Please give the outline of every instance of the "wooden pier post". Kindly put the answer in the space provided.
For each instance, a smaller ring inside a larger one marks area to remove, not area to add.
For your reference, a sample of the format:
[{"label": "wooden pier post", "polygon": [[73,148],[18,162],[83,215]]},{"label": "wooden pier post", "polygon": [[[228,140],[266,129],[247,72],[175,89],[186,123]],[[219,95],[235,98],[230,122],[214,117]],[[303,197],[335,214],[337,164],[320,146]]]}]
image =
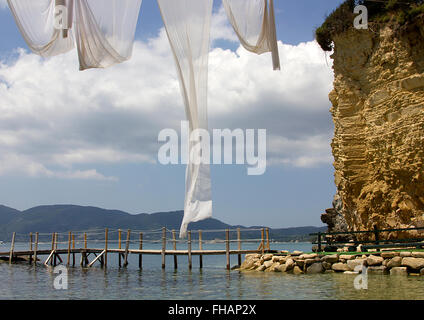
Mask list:
[{"label": "wooden pier post", "polygon": [[229,229],[226,229],[226,266],[227,270],[230,270],[230,248],[229,233]]},{"label": "wooden pier post", "polygon": [[[241,251],[241,232],[240,228],[237,228],[237,238],[238,250]],[[242,259],[241,254],[238,254],[238,264],[240,267],[242,263],[241,261]]]},{"label": "wooden pier post", "polygon": [[30,241],[29,248],[30,252],[29,257],[29,264],[33,263],[32,262],[32,258],[33,244],[33,235],[31,231],[30,233]]},{"label": "wooden pier post", "polygon": [[[176,242],[176,235],[175,230],[172,230],[173,246],[173,250],[176,250],[177,249]],[[178,267],[177,255],[175,253],[174,255],[174,268],[177,269]]]},{"label": "wooden pier post", "polygon": [[166,249],[166,229],[164,226],[162,229],[162,250],[161,254],[162,258],[162,269],[165,269],[165,265],[166,259],[165,255]]},{"label": "wooden pier post", "polygon": [[[141,231],[139,234],[139,250],[142,250],[143,248],[143,234]],[[142,253],[140,253],[139,256],[139,268],[142,269]]]},{"label": "wooden pier post", "polygon": [[[121,249],[121,229],[119,229],[118,232],[118,249]],[[119,267],[121,267],[122,266],[121,261],[121,254],[119,251],[118,255],[119,259]]]},{"label": "wooden pier post", "polygon": [[[202,249],[202,232],[203,231],[199,230],[199,250],[202,251],[203,247]],[[202,269],[203,267],[203,260],[202,255],[200,252],[199,257],[199,268]]]},{"label": "wooden pier post", "polygon": [[67,260],[67,265],[69,268],[70,262],[71,246],[71,237],[72,233],[73,232],[69,231],[68,238],[68,245]]},{"label": "wooden pier post", "polygon": [[190,271],[192,268],[192,258],[191,237],[191,231],[188,231],[188,266]]},{"label": "wooden pier post", "polygon": [[269,228],[266,228],[266,238],[267,242],[266,249],[269,250],[270,250],[270,241],[269,232]]},{"label": "wooden pier post", "polygon": [[261,231],[261,245],[262,255],[264,255],[265,244],[264,241],[264,228],[262,228]]},{"label": "wooden pier post", "polygon": [[72,255],[73,259],[72,257],[73,261],[73,266],[75,266],[75,251],[74,253],[75,245],[75,234],[72,234],[72,247],[73,251]]},{"label": "wooden pier post", "polygon": [[128,228],[127,233],[126,246],[125,250],[124,261],[124,266],[125,268],[128,264],[128,254],[129,250],[130,236],[131,230],[129,229]]},{"label": "wooden pier post", "polygon": [[54,253],[52,258],[53,262],[53,265],[56,266],[57,264],[57,256],[56,252],[57,246],[57,233],[54,233],[54,247],[55,253]]},{"label": "wooden pier post", "polygon": [[108,228],[106,228],[105,231],[105,248],[104,259],[103,263],[105,268],[107,267],[107,261],[108,263],[107,259],[108,245]]},{"label": "wooden pier post", "polygon": [[84,233],[84,249],[87,249],[87,233]]},{"label": "wooden pier post", "polygon": [[[52,233],[51,249],[51,253],[52,252],[54,251],[55,241],[55,233]],[[50,262],[50,265],[53,265],[53,259],[50,259],[50,261],[47,261],[47,263]]]},{"label": "wooden pier post", "polygon": [[37,262],[37,255],[38,245],[39,235],[37,231],[36,233],[35,241],[34,256],[34,262],[35,266]]},{"label": "wooden pier post", "polygon": [[14,231],[12,235],[12,240],[11,245],[9,257],[9,263],[12,263],[14,250],[15,240],[16,233]]}]

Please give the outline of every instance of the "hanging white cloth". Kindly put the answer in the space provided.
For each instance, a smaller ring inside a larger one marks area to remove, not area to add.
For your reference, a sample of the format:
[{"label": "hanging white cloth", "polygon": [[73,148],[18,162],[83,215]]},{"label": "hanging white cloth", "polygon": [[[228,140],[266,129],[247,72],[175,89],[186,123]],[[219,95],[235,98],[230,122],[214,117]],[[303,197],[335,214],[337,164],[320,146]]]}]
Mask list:
[{"label": "hanging white cloth", "polygon": [[8,4],[15,19],[17,25],[24,39],[31,50],[35,53],[44,57],[49,57],[61,54],[69,51],[74,48],[74,40],[72,32],[65,33],[56,27],[55,16],[56,5],[66,6],[68,1],[64,0],[60,1],[50,0],[8,0]]},{"label": "hanging white cloth", "polygon": [[273,0],[222,0],[229,20],[243,47],[249,51],[259,54],[270,52],[272,53],[273,66],[274,70],[280,70],[280,63],[276,33],[275,17]]},{"label": "hanging white cloth", "polygon": [[[135,32],[142,0],[8,0],[9,7],[26,42],[33,52],[42,56],[48,57],[64,53],[74,48],[74,42],[76,41],[81,70],[92,68],[105,68],[127,60],[131,57]],[[63,16],[63,21],[58,23],[57,18]]]},{"label": "hanging white cloth", "polygon": [[[207,129],[207,99],[208,65],[210,30],[213,0],[158,0],[160,9],[175,60],[187,117],[190,125],[190,136],[193,137],[192,132],[197,129]],[[187,229],[189,223],[212,217],[212,206],[210,172],[209,164],[193,161],[193,157],[196,157],[196,145],[200,142],[190,140],[188,165],[186,171],[186,190],[183,221],[180,230],[180,237],[185,237]]]},{"label": "hanging white cloth", "polygon": [[132,52],[134,37],[141,4],[143,0],[77,0],[75,3],[76,27],[75,31],[81,71],[89,68],[105,68],[130,59]]}]

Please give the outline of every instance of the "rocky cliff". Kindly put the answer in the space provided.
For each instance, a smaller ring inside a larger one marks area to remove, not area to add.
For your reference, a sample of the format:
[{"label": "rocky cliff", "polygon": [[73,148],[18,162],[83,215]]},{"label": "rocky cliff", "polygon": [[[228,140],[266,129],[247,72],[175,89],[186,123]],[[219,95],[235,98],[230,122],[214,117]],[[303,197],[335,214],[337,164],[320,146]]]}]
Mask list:
[{"label": "rocky cliff", "polygon": [[[334,157],[335,181],[337,188],[336,205],[322,216],[323,221],[330,220],[334,217],[342,219],[349,230],[372,229],[375,225],[379,228],[424,227],[424,170],[423,166],[424,154],[424,20],[421,16],[405,26],[396,27],[391,23],[373,25],[367,30],[357,30],[352,28],[333,36],[334,50],[332,55],[335,78],[334,89],[329,96],[332,105],[331,112],[335,126],[335,130],[332,147]],[[415,231],[407,234],[392,233],[387,237],[410,236],[417,235]]]}]

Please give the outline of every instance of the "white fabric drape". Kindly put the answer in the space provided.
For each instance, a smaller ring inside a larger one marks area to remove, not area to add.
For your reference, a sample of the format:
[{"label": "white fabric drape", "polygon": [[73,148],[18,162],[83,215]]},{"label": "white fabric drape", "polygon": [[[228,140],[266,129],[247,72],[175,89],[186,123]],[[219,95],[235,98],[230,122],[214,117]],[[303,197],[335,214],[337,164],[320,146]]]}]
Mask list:
[{"label": "white fabric drape", "polygon": [[123,62],[127,60],[131,57],[135,32],[139,13],[142,0],[76,0],[75,4],[76,26],[76,36],[80,68],[82,70],[90,68],[105,68],[115,64]]},{"label": "white fabric drape", "polygon": [[274,70],[280,70],[280,63],[276,33],[274,7],[273,0],[223,0],[223,4],[225,8],[228,18],[240,41],[243,47],[249,51],[259,54],[270,52],[272,53],[273,65]]},{"label": "white fabric drape", "polygon": [[35,53],[44,57],[50,57],[67,52],[74,48],[74,40],[72,32],[68,32],[67,37],[64,37],[64,33],[62,30],[55,28],[55,5],[67,5],[68,0],[57,1],[53,0],[8,0],[8,4],[15,19],[17,25],[24,39],[31,50]]},{"label": "white fabric drape", "polygon": [[[76,40],[81,70],[92,68],[104,68],[127,60],[131,57],[135,32],[139,13],[142,0],[7,0],[20,30],[29,47],[33,52],[42,56],[48,57],[67,52],[73,48]],[[64,6],[67,10],[67,23],[62,29],[58,29],[56,21],[58,15],[57,6]]]},{"label": "white fabric drape", "polygon": [[[158,0],[160,9],[175,60],[187,117],[190,125],[190,134],[197,129],[207,129],[207,93],[210,28],[213,0]],[[188,224],[194,222],[208,218],[212,216],[212,206],[210,172],[210,168],[208,164],[192,161],[196,156],[195,145],[200,142],[190,140],[189,149],[189,159],[186,171],[186,193],[184,209],[184,216],[180,231],[180,237],[185,237]]]}]

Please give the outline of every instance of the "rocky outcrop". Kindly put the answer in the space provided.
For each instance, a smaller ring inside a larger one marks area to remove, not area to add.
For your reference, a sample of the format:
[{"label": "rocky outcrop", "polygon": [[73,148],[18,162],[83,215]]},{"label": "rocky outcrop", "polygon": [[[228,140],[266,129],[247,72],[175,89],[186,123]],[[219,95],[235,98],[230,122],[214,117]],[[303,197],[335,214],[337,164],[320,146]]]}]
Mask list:
[{"label": "rocky outcrop", "polygon": [[[384,26],[373,27],[369,30],[349,30],[334,37],[334,89],[329,96],[332,105],[331,112],[335,126],[334,138],[331,145],[334,157],[335,181],[341,203],[341,209],[325,213],[324,219],[332,227],[345,224],[338,215],[342,215],[349,230],[370,230],[376,225],[379,229],[391,228],[424,227],[424,32],[424,21],[418,18],[415,23],[404,26],[402,30],[397,30],[388,24]],[[419,231],[385,234],[389,238],[418,236]],[[337,217],[341,222],[337,223]]]},{"label": "rocky outcrop", "polygon": [[313,253],[313,254],[294,254],[289,253],[269,254],[264,255],[258,254],[247,254],[239,270],[244,271],[277,272],[295,274],[314,274],[335,272],[339,273],[354,274],[364,272],[372,274],[409,275],[407,274],[424,275],[424,263],[423,252],[393,252],[376,252],[368,256],[361,253],[343,254],[333,254],[329,255]]}]

